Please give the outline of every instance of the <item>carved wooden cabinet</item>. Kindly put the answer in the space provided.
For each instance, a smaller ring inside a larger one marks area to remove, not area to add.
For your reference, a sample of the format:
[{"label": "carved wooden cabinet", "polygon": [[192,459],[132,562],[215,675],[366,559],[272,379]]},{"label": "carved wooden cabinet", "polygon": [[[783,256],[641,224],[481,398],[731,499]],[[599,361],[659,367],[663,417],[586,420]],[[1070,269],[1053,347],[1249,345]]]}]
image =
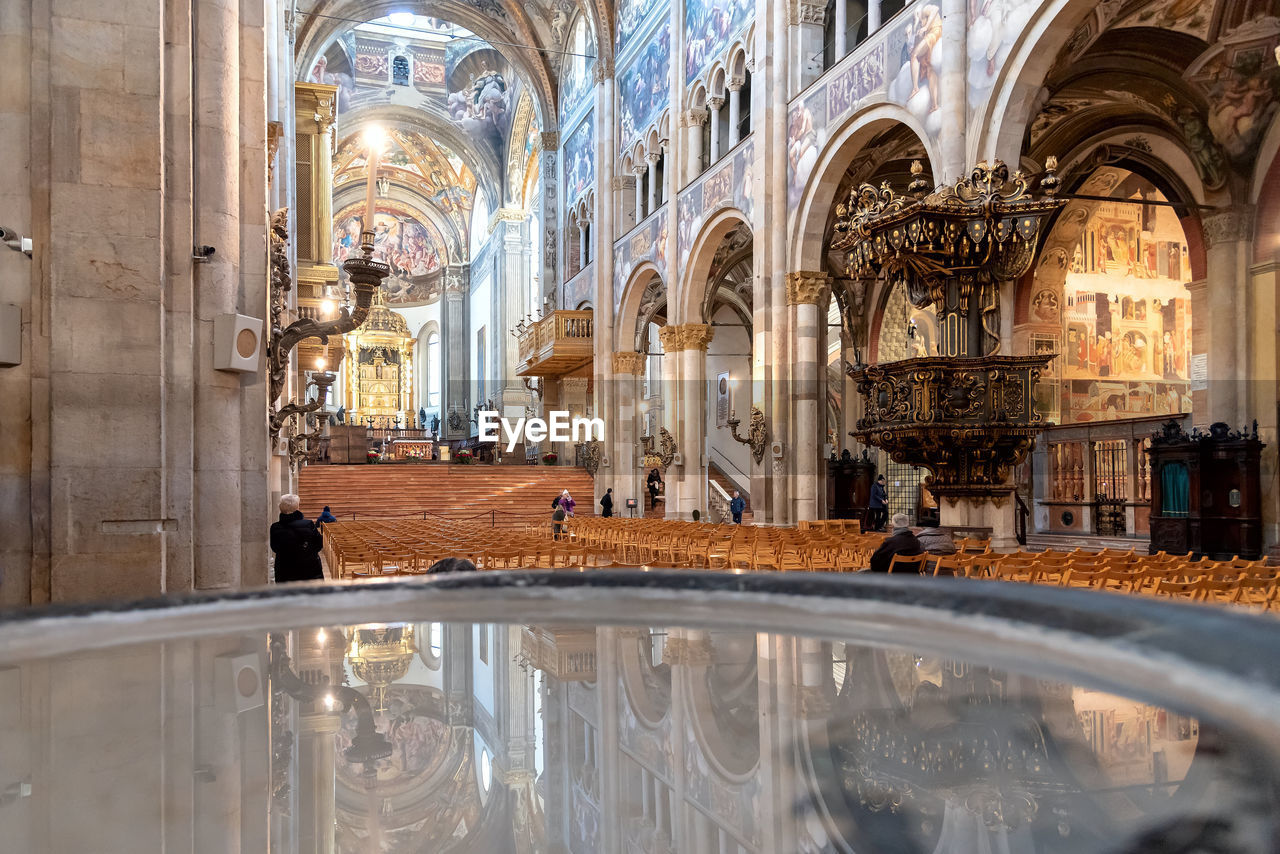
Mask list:
[{"label": "carved wooden cabinet", "polygon": [[1208,433],[1184,433],[1175,422],[1169,422],[1150,442],[1151,552],[1165,551],[1172,554],[1202,554],[1212,559],[1225,559],[1237,556],[1248,559],[1261,558],[1262,540],[1260,456],[1263,445],[1257,437],[1256,422],[1252,433],[1233,433],[1225,423],[1213,423]]},{"label": "carved wooden cabinet", "polygon": [[853,457],[846,448],[839,459],[833,456],[828,461],[828,517],[832,519],[857,519],[865,526],[871,487],[876,475],[876,466],[864,450],[861,457]]}]

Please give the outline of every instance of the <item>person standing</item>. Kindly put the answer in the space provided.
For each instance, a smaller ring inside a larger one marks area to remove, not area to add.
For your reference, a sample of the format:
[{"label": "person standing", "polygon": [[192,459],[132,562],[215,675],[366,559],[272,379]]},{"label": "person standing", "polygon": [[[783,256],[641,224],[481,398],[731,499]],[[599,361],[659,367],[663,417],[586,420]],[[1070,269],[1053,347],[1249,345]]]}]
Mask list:
[{"label": "person standing", "polygon": [[270,546],[275,555],[275,582],[280,583],[297,581],[324,580],[320,553],[323,547],[322,536],[314,524],[303,515],[299,508],[300,500],[296,494],[287,494],[281,497],[279,505],[280,512],[279,520],[270,526],[269,538]]},{"label": "person standing", "polygon": [[575,515],[576,502],[571,498],[569,491],[565,488],[560,497],[560,504],[567,516],[571,517]]},{"label": "person standing", "polygon": [[915,556],[924,554],[924,550],[910,527],[910,519],[906,514],[898,513],[892,517],[893,534],[885,540],[870,558],[870,572],[888,572],[894,555]]},{"label": "person standing", "polygon": [[658,469],[654,468],[647,477],[647,485],[651,500],[651,509],[656,509],[656,505],[658,496],[663,483],[662,477]]},{"label": "person standing", "polygon": [[742,516],[745,509],[745,501],[741,496],[739,491],[735,490],[730,505],[730,510],[733,524],[742,525]]},{"label": "person standing", "polygon": [[868,528],[872,531],[882,531],[888,516],[888,499],[886,479],[884,475],[879,475],[871,488],[868,518]]},{"label": "person standing", "polygon": [[609,488],[599,502],[602,508],[601,518],[608,518],[613,516],[613,508],[612,489]]}]

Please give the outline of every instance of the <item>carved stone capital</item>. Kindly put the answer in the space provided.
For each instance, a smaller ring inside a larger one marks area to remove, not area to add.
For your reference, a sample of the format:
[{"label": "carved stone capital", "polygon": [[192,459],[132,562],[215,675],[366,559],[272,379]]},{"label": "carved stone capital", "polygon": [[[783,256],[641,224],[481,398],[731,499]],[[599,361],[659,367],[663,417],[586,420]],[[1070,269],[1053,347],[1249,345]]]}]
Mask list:
[{"label": "carved stone capital", "polygon": [[659,337],[664,353],[676,352],[683,349],[683,337],[679,326],[671,325],[660,327],[658,331]]},{"label": "carved stone capital", "polygon": [[656,165],[660,160],[662,156],[661,150],[657,152],[649,152],[645,154],[645,159],[648,163]]},{"label": "carved stone capital", "polygon": [[602,57],[598,57],[593,72],[594,82],[599,84],[613,77],[613,64],[611,60]]},{"label": "carved stone capital", "polygon": [[706,639],[668,638],[663,648],[663,661],[672,666],[706,667],[712,663],[712,650],[710,642]]},{"label": "carved stone capital", "polygon": [[789,6],[789,16],[791,25],[803,24],[821,26],[825,25],[825,14],[826,4],[812,0],[797,0],[794,4]]},{"label": "carved stone capital", "polygon": [[787,273],[787,301],[789,305],[809,304],[818,305],[824,302],[831,283],[831,276],[823,272],[803,271]]},{"label": "carved stone capital", "polygon": [[833,703],[824,686],[799,686],[798,691],[798,707],[803,718],[813,720],[826,718],[831,714]]},{"label": "carved stone capital", "polygon": [[1212,247],[1219,244],[1249,240],[1253,235],[1254,210],[1252,206],[1237,206],[1220,210],[1206,215],[1202,221],[1204,237],[1207,246]]},{"label": "carved stone capital", "polygon": [[556,151],[559,147],[559,132],[551,131],[541,133],[541,138],[542,150],[546,152]]},{"label": "carved stone capital", "polygon": [[565,377],[561,380],[564,389],[566,393],[586,393],[591,379],[587,377]]},{"label": "carved stone capital", "polygon": [[709,114],[705,108],[687,110],[682,116],[682,126],[689,127],[700,127],[706,124],[709,119]]},{"label": "carved stone capital", "polygon": [[708,324],[687,324],[677,328],[681,331],[679,335],[683,350],[699,350],[706,351],[714,335],[714,328]]},{"label": "carved stone capital", "polygon": [[614,374],[620,374],[641,375],[644,370],[644,354],[638,352],[624,351],[617,351],[612,353],[612,370]]},{"label": "carved stone capital", "polygon": [[725,98],[718,96],[714,96],[707,99],[707,104],[712,111],[718,111],[725,104]]}]

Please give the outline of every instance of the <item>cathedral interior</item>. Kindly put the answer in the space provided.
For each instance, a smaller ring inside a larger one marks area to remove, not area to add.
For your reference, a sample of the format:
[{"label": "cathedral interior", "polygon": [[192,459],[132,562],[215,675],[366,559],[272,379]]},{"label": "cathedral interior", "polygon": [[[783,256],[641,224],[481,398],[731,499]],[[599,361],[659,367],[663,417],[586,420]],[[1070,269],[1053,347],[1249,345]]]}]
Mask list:
[{"label": "cathedral interior", "polygon": [[[4,0],[0,19],[0,546],[0,832],[21,851],[931,852],[1276,851],[1274,714],[1280,681],[1270,658],[1280,581],[1280,0]],[[291,585],[275,532],[291,512],[315,533],[315,584]],[[868,572],[899,533],[948,545],[885,556],[891,578]],[[854,613],[786,621],[790,594]],[[1189,683],[1146,661],[1157,626]],[[435,577],[440,559],[467,559],[476,578]],[[610,574],[635,609],[611,611]],[[677,600],[682,584],[708,598],[704,609]],[[547,605],[581,585],[581,607]],[[775,596],[780,616],[749,617]],[[1260,660],[1250,683],[1234,667]]]}]

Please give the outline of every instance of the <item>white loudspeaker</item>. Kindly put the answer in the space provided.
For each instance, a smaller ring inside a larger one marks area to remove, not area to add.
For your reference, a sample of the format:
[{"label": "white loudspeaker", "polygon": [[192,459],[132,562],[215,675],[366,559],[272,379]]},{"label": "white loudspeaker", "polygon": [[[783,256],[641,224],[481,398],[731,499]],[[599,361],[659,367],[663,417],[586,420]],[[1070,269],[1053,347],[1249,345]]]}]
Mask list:
[{"label": "white loudspeaker", "polygon": [[21,310],[20,306],[11,304],[0,304],[0,366],[15,366],[21,364],[22,346],[22,339]]},{"label": "white loudspeaker", "polygon": [[673,455],[672,466],[677,466],[675,467],[683,466],[683,458],[681,453],[677,452]]},{"label": "white loudspeaker", "polygon": [[260,657],[255,653],[225,654],[215,658],[215,698],[218,711],[226,713],[238,713],[257,708],[264,703],[264,689]]},{"label": "white loudspeaker", "polygon": [[257,373],[263,348],[262,340],[263,320],[237,314],[223,314],[215,318],[215,369],[223,371]]},{"label": "white loudspeaker", "polygon": [[773,442],[771,445],[771,450],[773,458],[779,460],[783,458],[783,446],[781,442]]}]

